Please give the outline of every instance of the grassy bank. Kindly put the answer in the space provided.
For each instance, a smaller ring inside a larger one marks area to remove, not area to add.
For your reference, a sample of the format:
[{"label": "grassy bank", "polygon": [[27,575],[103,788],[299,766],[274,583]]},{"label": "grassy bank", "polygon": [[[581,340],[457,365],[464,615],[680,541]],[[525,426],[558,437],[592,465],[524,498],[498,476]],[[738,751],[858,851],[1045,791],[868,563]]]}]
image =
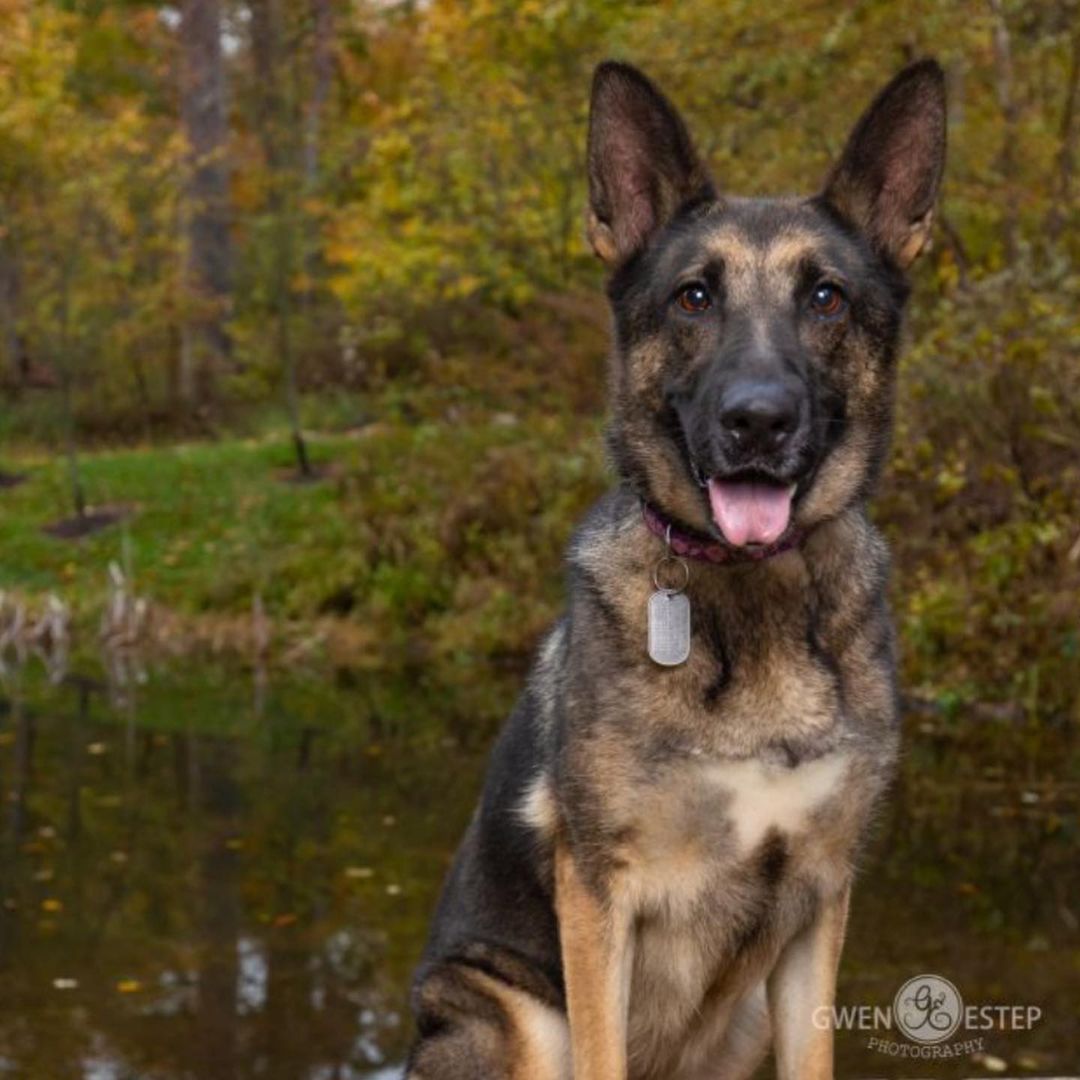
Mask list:
[{"label": "grassy bank", "polygon": [[[389,400],[379,404],[379,422],[310,438],[320,480],[297,483],[285,432],[270,430],[257,437],[97,452],[83,457],[84,484],[92,504],[129,508],[124,520],[78,540],[58,539],[44,529],[70,513],[65,462],[40,452],[8,454],[4,469],[25,473],[24,483],[0,491],[0,587],[39,607],[52,592],[72,608],[79,641],[92,647],[109,594],[109,563],[126,568],[136,593],[150,602],[159,639],[175,650],[229,652],[286,666],[305,661],[352,673],[378,670],[386,678],[436,672],[444,684],[468,688],[479,665],[518,666],[561,605],[560,555],[572,525],[606,482],[598,422],[591,413],[542,412],[516,400],[516,412],[450,405],[440,399],[403,416]],[[1080,711],[1080,641],[1077,626],[1080,568],[1068,503],[1054,490],[1044,499],[1008,494],[974,477],[925,468],[925,446],[906,437],[904,421],[877,512],[896,552],[895,608],[902,635],[906,689],[948,712],[976,705],[995,723],[1024,724],[1035,718],[1076,718]]]},{"label": "grassy bank", "polygon": [[286,435],[273,431],[259,438],[96,452],[82,458],[84,484],[92,507],[127,508],[124,520],[77,540],[56,538],[45,529],[71,514],[65,461],[42,453],[8,454],[5,468],[26,475],[22,484],[0,491],[0,586],[35,603],[52,591],[70,606],[85,637],[108,601],[110,562],[125,568],[136,591],[190,637],[243,636],[256,598],[271,625],[334,643],[336,660],[356,667],[421,662],[434,656],[452,661],[520,655],[551,618],[559,595],[557,561],[570,524],[604,483],[596,421],[568,416],[529,419],[498,413],[469,421],[378,422],[346,434],[312,436],[310,449],[322,476],[314,483],[297,482]]}]

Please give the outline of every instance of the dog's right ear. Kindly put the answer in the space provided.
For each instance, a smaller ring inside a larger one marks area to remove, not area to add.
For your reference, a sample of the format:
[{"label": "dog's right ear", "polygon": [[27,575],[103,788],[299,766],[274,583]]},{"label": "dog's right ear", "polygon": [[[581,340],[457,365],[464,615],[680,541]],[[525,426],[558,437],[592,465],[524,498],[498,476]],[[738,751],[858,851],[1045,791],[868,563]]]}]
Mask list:
[{"label": "dog's right ear", "polygon": [[593,79],[588,140],[588,171],[590,191],[587,232],[595,252],[609,265],[618,265],[635,252],[687,202],[715,197],[714,189],[677,111],[646,76],[630,65],[608,61],[598,66]]}]

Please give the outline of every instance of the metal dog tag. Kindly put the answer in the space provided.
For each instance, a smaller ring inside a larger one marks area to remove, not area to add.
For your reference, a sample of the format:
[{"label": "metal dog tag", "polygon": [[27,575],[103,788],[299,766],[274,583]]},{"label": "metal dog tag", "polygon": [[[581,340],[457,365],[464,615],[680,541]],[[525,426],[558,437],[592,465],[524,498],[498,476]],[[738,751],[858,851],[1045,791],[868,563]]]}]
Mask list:
[{"label": "metal dog tag", "polygon": [[686,661],[690,654],[691,638],[690,602],[687,596],[679,591],[660,589],[650,596],[648,607],[648,654],[653,661],[664,666],[676,666]]}]

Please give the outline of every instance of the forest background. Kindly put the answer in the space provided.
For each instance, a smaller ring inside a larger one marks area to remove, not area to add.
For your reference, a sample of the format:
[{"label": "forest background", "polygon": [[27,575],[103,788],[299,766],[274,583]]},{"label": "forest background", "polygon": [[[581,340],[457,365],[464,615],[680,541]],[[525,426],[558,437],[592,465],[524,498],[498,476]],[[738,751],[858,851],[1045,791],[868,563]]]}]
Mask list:
[{"label": "forest background", "polygon": [[479,666],[517,667],[560,604],[560,550],[576,518],[607,482],[601,442],[607,315],[600,268],[583,243],[584,139],[590,68],[609,55],[640,62],[683,108],[722,187],[755,194],[814,191],[859,111],[892,72],[917,55],[937,55],[949,74],[951,143],[945,193],[932,250],[917,268],[892,460],[876,513],[893,545],[907,693],[928,706],[1008,724],[1080,721],[1080,180],[1080,7],[1075,0],[915,0],[866,3],[571,0],[384,2],[352,0],[188,0],[175,6],[119,0],[0,0],[0,588],[0,635],[67,633],[86,643],[109,631],[110,609],[160,646],[325,665],[343,679],[369,670],[469,689]]}]

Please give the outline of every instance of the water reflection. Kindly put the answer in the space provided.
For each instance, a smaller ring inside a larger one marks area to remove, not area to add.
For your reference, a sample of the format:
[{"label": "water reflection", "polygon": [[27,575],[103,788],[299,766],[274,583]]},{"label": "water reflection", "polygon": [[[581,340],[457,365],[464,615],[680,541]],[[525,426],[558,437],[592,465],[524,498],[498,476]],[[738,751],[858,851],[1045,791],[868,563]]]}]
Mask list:
[{"label": "water reflection", "polygon": [[303,686],[272,687],[261,717],[245,707],[251,686],[228,680],[151,680],[139,701],[111,703],[105,683],[71,678],[58,689],[22,685],[0,704],[1,778],[7,814],[0,877],[0,1063],[18,1077],[374,1077],[399,1056],[406,1040],[402,992],[448,851],[463,823],[478,769],[477,756],[444,740],[373,731],[364,698]]},{"label": "water reflection", "polygon": [[[467,703],[442,687],[377,685],[350,687],[261,677],[202,670],[125,677],[121,694],[103,678],[67,676],[57,687],[28,671],[0,697],[0,793],[3,808],[0,877],[0,1073],[26,1078],[128,1079],[389,1078],[409,1038],[404,995],[438,885],[478,789],[489,722],[502,710],[513,681],[470,691]],[[1069,732],[911,716],[904,778],[865,862],[842,979],[841,1003],[885,1006],[908,976],[933,970],[955,981],[969,1002],[1037,1003],[1045,1018],[1032,1032],[987,1034],[985,1050],[1019,1071],[1067,1073],[1080,1066],[1080,877],[1077,815],[1080,756]],[[988,1072],[968,1059],[919,1067],[867,1050],[867,1034],[841,1034],[839,1076],[966,1076]]]}]

